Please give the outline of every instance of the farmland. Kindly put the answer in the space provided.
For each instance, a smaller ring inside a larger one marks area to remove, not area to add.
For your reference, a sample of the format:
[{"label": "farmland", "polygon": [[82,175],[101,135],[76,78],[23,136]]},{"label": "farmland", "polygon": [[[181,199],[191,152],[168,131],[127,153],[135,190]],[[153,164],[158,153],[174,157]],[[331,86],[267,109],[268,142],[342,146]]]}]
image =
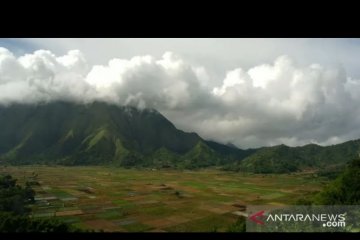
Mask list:
[{"label": "farmland", "polygon": [[251,174],[226,172],[213,169],[194,171],[144,169],[128,169],[99,166],[75,167],[49,166],[13,166],[1,167],[0,173],[9,173],[19,180],[20,184],[34,177],[40,184],[34,187],[36,194],[36,202],[33,206],[33,217],[37,218],[54,216],[81,228],[114,232],[141,232],[145,231],[164,232],[214,231],[227,231],[228,227],[236,221],[238,217],[235,213],[239,210],[239,206],[263,204],[278,205],[293,204],[302,197],[322,189],[327,180],[315,176],[311,173],[293,174]]}]

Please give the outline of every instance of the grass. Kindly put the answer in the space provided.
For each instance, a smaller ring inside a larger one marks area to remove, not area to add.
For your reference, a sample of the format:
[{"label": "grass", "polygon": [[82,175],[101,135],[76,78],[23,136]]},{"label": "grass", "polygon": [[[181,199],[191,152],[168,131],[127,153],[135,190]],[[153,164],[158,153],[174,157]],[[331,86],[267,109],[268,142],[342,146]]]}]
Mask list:
[{"label": "grass", "polygon": [[[77,226],[90,228],[84,222],[93,221],[106,231],[124,231],[137,232],[154,230],[173,231],[224,231],[237,221],[233,212],[239,210],[232,204],[239,203],[248,205],[265,204],[293,204],[304,196],[310,196],[313,192],[321,190],[326,182],[323,178],[314,176],[310,174],[293,174],[273,175],[232,173],[215,170],[187,171],[161,170],[157,171],[115,168],[100,166],[65,167],[59,166],[35,166],[11,166],[0,170],[12,174],[21,183],[26,181],[35,172],[41,185],[34,187],[35,191],[43,193],[37,196],[57,196],[56,200],[38,202],[34,207],[34,217],[45,217],[55,212],[81,209],[83,213],[78,215],[59,217]],[[87,187],[94,191],[90,194],[84,193],[77,189]],[[134,219],[129,224],[121,225],[119,222],[128,219]],[[181,193],[181,198],[176,195],[177,191]],[[91,194],[95,198],[88,198]],[[168,191],[163,189],[169,187]]]},{"label": "grass", "polygon": [[101,212],[101,213],[96,215],[98,218],[103,219],[111,220],[114,219],[119,219],[124,217],[127,216],[127,212],[123,210],[110,210],[112,211],[108,210],[110,211]]},{"label": "grass", "polygon": [[182,185],[186,186],[190,186],[195,188],[198,189],[203,190],[208,188],[208,185],[205,184],[200,182],[194,181],[185,181],[187,182],[183,182]]},{"label": "grass", "polygon": [[120,199],[115,199],[117,200],[113,200],[112,203],[113,203],[120,206],[125,206],[130,204],[132,202],[130,202],[126,200]]},{"label": "grass", "polygon": [[57,218],[67,223],[71,223],[72,224],[81,222],[81,218],[73,216],[62,216]]},{"label": "grass", "polygon": [[166,228],[167,231],[174,232],[209,232],[218,231],[224,229],[234,222],[235,217],[232,219],[223,215],[213,215],[192,221],[174,226],[172,227]]},{"label": "grass", "polygon": [[63,190],[59,189],[51,189],[49,190],[48,191],[48,192],[54,195],[59,198],[69,198],[74,197],[74,196],[70,194]]},{"label": "grass", "polygon": [[135,224],[124,225],[123,228],[130,232],[144,232],[151,229],[151,227],[147,225],[140,223],[133,223]]},{"label": "grass", "polygon": [[176,210],[166,206],[162,205],[158,206],[152,207],[147,207],[140,210],[142,214],[143,213],[149,215],[156,216],[160,218],[160,217],[169,216],[175,212]]}]

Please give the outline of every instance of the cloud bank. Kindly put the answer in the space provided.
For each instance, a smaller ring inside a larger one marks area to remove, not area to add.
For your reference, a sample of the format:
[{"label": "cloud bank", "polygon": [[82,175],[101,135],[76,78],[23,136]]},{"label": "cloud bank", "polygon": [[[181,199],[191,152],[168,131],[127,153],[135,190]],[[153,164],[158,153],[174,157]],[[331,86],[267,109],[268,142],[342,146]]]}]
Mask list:
[{"label": "cloud bank", "polygon": [[65,56],[57,56],[50,51],[40,50],[18,57],[5,48],[0,48],[0,104],[7,105],[13,103],[27,103],[31,104],[59,100],[65,100],[85,103],[98,100],[124,105],[132,105],[141,108],[154,108],[161,112],[180,129],[197,132],[204,138],[226,143],[231,142],[242,148],[281,144],[285,144],[293,146],[306,144],[311,142],[328,145],[360,137],[360,93],[360,80],[350,78],[342,67],[327,68],[318,64],[303,66],[287,56],[280,56],[271,63],[259,65],[248,69],[236,68],[227,72],[221,84],[214,87],[210,80],[209,71],[203,67],[194,66],[170,52],[166,52],[162,57],[157,59],[151,56],[136,56],[129,59],[112,59],[105,65],[90,66],[82,53],[77,50],[69,51]]}]

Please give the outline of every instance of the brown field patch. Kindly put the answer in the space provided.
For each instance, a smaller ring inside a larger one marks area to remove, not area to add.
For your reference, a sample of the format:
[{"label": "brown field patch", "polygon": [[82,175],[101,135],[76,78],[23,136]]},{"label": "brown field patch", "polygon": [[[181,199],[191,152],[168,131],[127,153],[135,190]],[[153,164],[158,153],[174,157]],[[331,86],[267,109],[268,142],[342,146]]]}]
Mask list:
[{"label": "brown field patch", "polygon": [[161,203],[159,201],[155,200],[143,200],[145,201],[140,201],[136,202],[136,204],[143,205],[147,205],[152,204],[150,205],[156,204],[154,205]]},{"label": "brown field patch", "polygon": [[227,210],[227,212],[231,212],[232,211],[237,210],[239,209],[231,205],[223,204],[217,207],[221,209]]},{"label": "brown field patch", "polygon": [[220,214],[226,213],[229,212],[227,209],[223,209],[215,207],[210,208],[205,209],[203,209],[213,213]]},{"label": "brown field patch", "polygon": [[143,222],[141,223],[147,224],[144,222],[150,222],[154,220],[159,219],[153,216],[145,215],[136,215],[136,220],[139,222]]},{"label": "brown field patch", "polygon": [[223,193],[219,193],[219,195],[229,197],[234,197],[234,195],[232,194]]},{"label": "brown field patch", "polygon": [[267,204],[271,205],[280,206],[285,206],[286,204],[281,203],[277,202],[271,202]]},{"label": "brown field patch", "polygon": [[82,207],[82,210],[88,214],[94,214],[99,213],[103,211],[102,208],[102,206],[92,206],[90,207]]},{"label": "brown field patch", "polygon": [[75,196],[76,197],[84,197],[85,195],[85,194],[80,192],[76,190],[71,189],[67,189],[67,192],[71,195]]},{"label": "brown field patch", "polygon": [[165,203],[162,204],[176,206],[177,208],[186,207],[188,203],[189,204],[191,203],[185,199],[181,199],[179,200],[178,199],[174,200],[168,201]]},{"label": "brown field patch", "polygon": [[153,219],[155,220],[151,220],[143,221],[143,223],[152,227],[157,228],[162,228],[174,225],[175,225],[177,224],[173,222],[166,219]]},{"label": "brown field patch", "polygon": [[190,221],[191,220],[187,218],[182,216],[178,216],[174,215],[176,216],[171,216],[166,218],[166,220],[169,220],[167,221],[172,222],[176,224],[179,224]]},{"label": "brown field patch", "polygon": [[147,232],[168,232],[162,229],[154,229]]},{"label": "brown field patch", "polygon": [[203,192],[199,190],[192,187],[186,186],[181,186],[181,190],[193,193],[200,193]]},{"label": "brown field patch", "polygon": [[184,212],[182,215],[184,217],[191,220],[191,221],[194,220],[200,219],[211,215],[214,214],[209,211],[201,209],[199,209],[195,211]]},{"label": "brown field patch", "polygon": [[56,216],[66,216],[81,215],[85,213],[81,210],[71,210],[69,211],[64,211],[56,212]]},{"label": "brown field patch", "polygon": [[172,186],[164,184],[159,184],[161,185],[153,185],[147,188],[150,188],[148,189],[161,190],[172,190],[175,188]]},{"label": "brown field patch", "polygon": [[102,229],[102,230],[111,232],[122,231],[126,231],[112,222],[107,220],[97,219],[99,220],[95,220],[85,221],[84,224],[88,226],[92,229],[98,230]]},{"label": "brown field patch", "polygon": [[214,213],[219,214],[223,214],[229,212],[234,211],[235,207],[223,204],[201,204],[203,205],[199,206],[199,209],[208,211]]},{"label": "brown field patch", "polygon": [[135,195],[134,196],[130,196],[121,198],[121,199],[129,201],[144,201],[145,198],[146,200],[146,197],[145,196]]},{"label": "brown field patch", "polygon": [[115,210],[122,209],[122,207],[118,206],[108,206],[106,207],[102,207],[102,209],[106,211],[107,210]]}]

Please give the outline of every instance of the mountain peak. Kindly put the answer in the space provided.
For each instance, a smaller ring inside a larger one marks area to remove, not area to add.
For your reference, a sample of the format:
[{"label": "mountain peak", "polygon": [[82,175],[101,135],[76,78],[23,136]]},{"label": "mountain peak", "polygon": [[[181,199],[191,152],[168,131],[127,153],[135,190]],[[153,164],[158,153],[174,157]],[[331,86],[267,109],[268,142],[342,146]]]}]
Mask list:
[{"label": "mountain peak", "polygon": [[178,129],[168,120],[157,111],[153,109],[139,109],[129,106],[122,106],[100,102],[95,102],[84,104],[60,101],[33,105],[15,104],[0,109],[0,157],[6,157],[11,156],[11,161],[60,161],[72,158],[74,163],[86,162],[99,163],[111,161],[114,157],[117,148],[116,141],[120,141],[123,148],[137,156],[146,156],[163,147],[167,150],[176,153],[183,154],[194,148],[201,139],[196,133],[187,133]]},{"label": "mountain peak", "polygon": [[238,149],[238,147],[232,143],[230,142],[229,141],[226,145],[226,146],[236,149]]}]

